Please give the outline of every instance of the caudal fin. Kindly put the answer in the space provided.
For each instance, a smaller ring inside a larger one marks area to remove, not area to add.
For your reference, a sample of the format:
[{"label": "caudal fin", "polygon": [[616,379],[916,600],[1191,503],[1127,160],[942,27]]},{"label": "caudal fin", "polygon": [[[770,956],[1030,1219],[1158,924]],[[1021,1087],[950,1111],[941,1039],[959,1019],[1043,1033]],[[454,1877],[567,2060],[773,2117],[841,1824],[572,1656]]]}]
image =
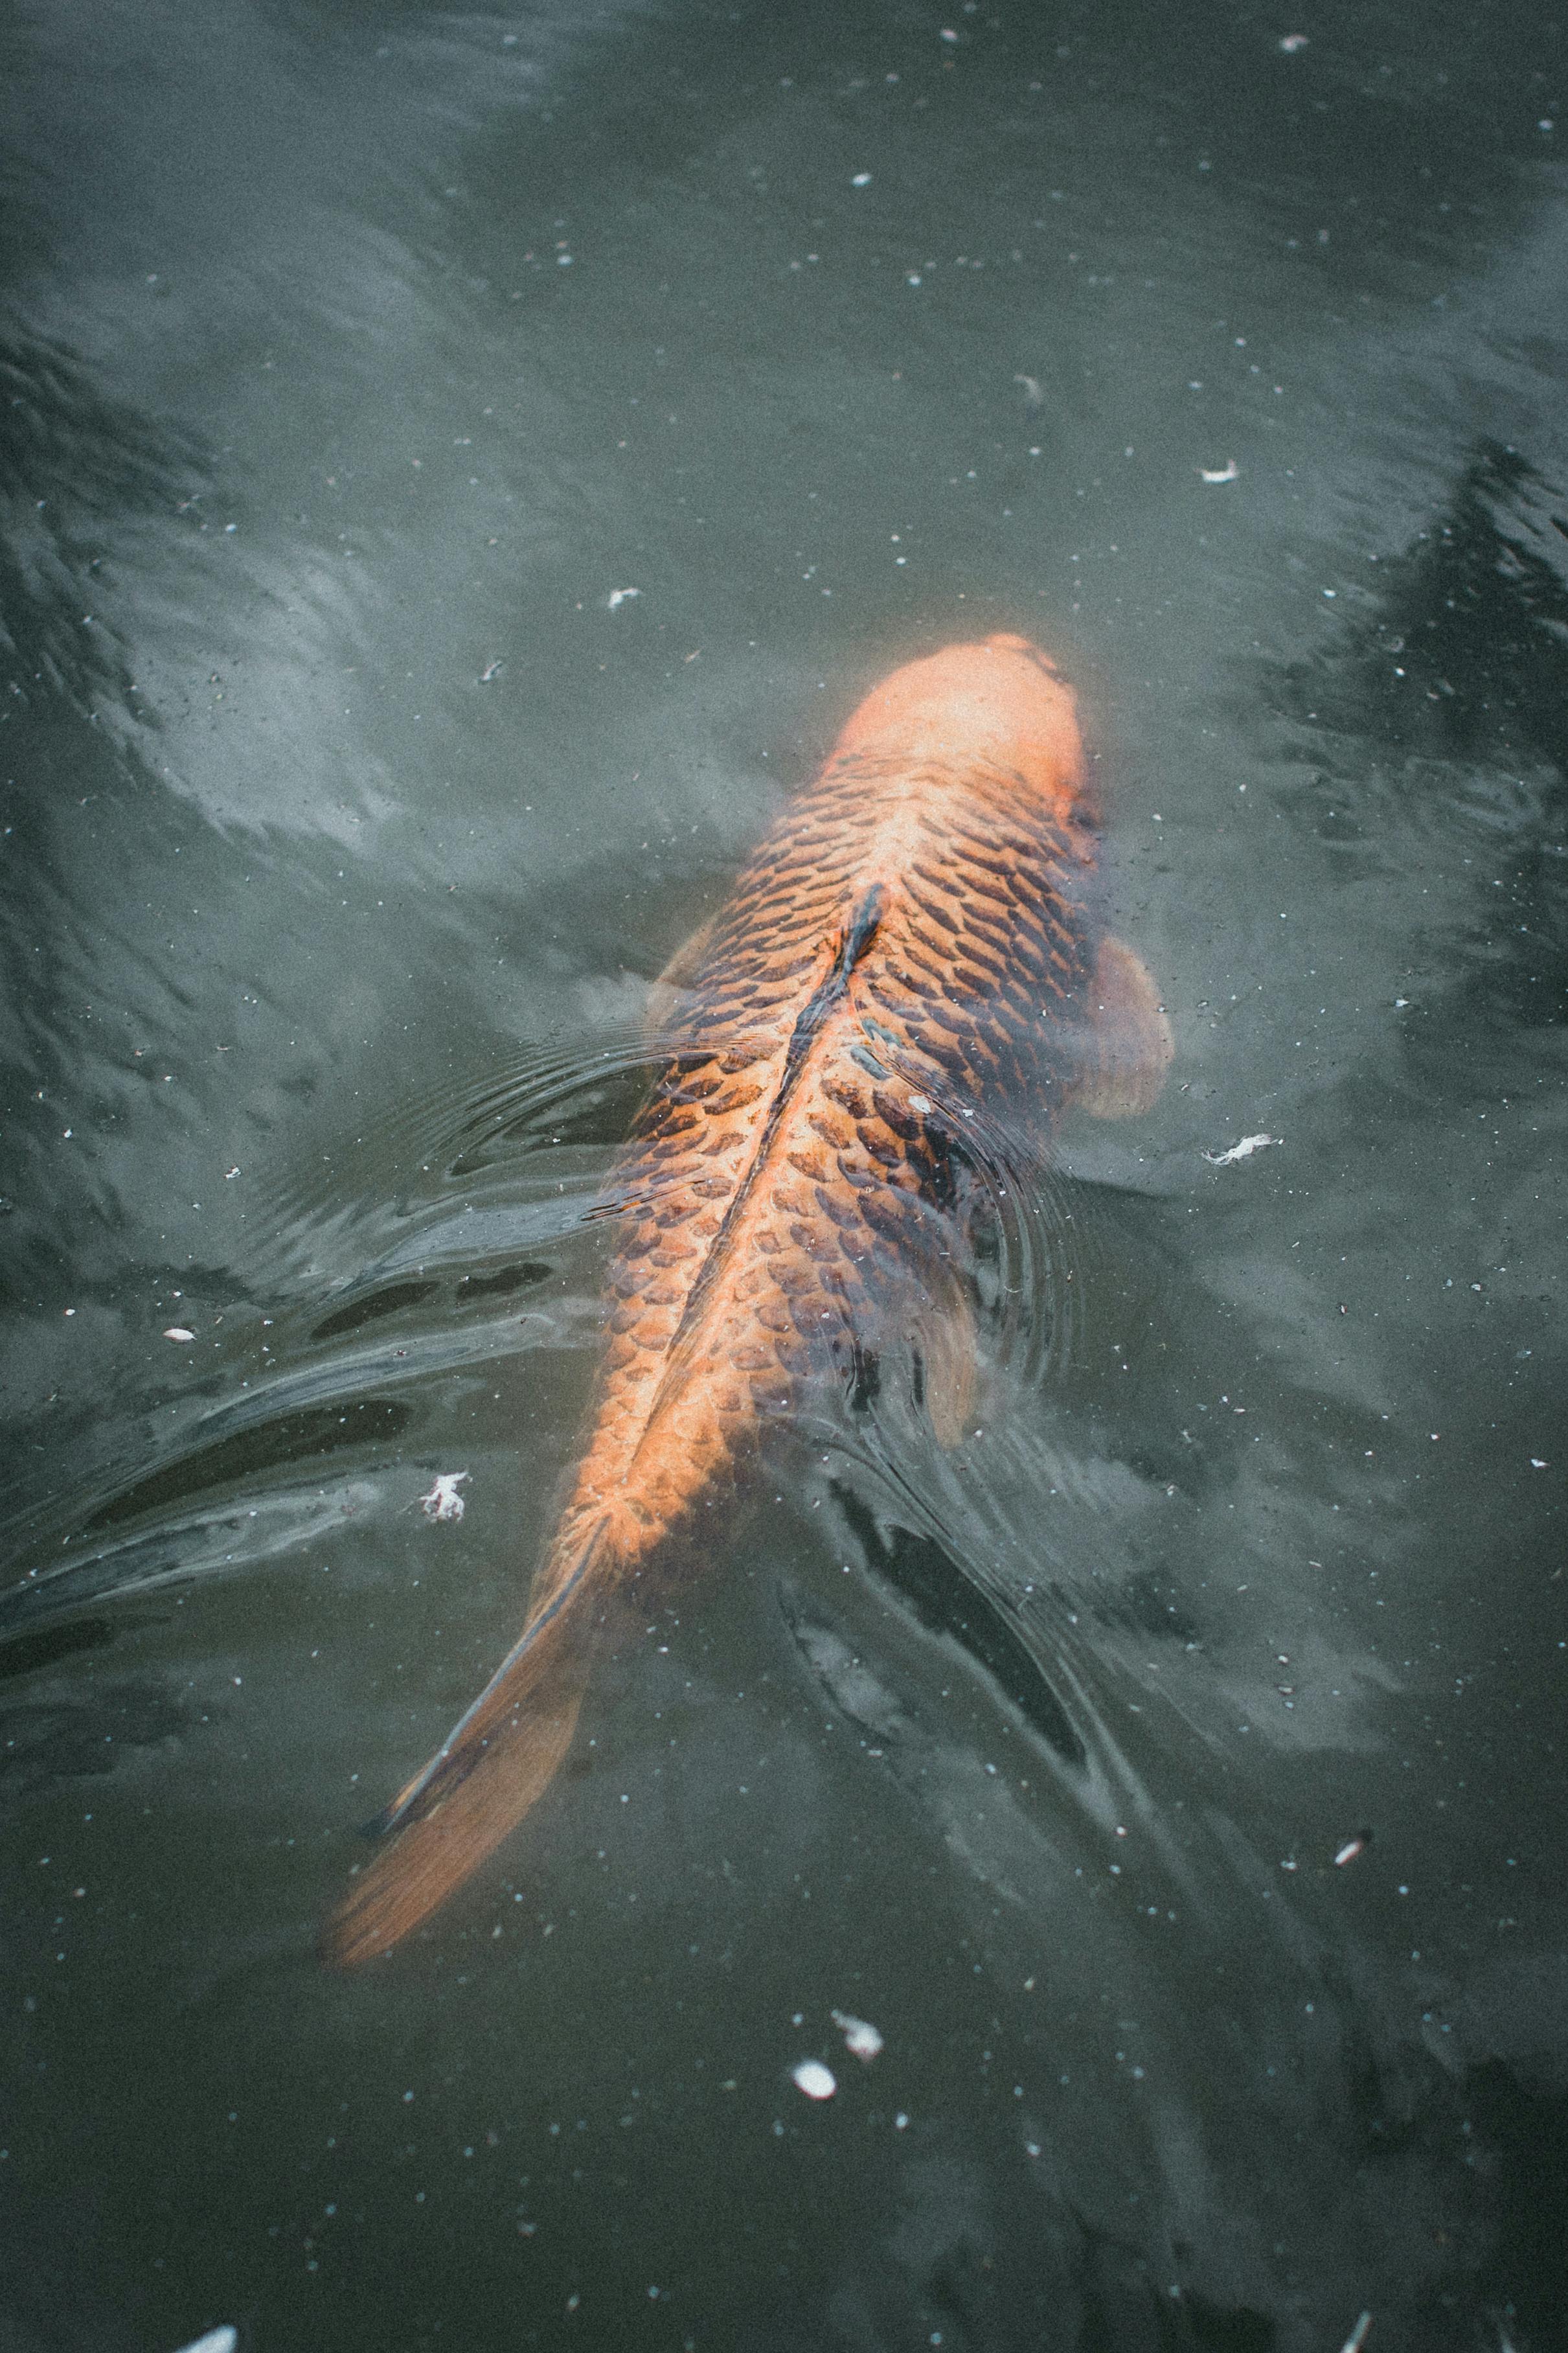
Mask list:
[{"label": "caudal fin", "polygon": [[600,1540],[595,1536],[546,1606],[535,1613],[507,1659],[435,1756],[389,1806],[379,1828],[388,1843],[355,1877],[351,1890],[327,1924],[321,1941],[322,1957],[332,1965],[350,1968],[389,1950],[436,1911],[510,1834],[546,1789],[570,1748],[595,1644]]}]

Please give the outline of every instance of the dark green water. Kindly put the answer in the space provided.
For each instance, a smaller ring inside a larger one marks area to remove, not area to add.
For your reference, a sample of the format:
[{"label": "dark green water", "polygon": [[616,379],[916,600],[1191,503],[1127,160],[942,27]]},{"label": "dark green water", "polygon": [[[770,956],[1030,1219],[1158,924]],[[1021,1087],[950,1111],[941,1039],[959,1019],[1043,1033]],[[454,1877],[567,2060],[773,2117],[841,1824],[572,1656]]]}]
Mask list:
[{"label": "dark green water", "polygon": [[[5,1431],[0,2343],[21,2353],[168,2353],[220,2323],[252,2348],[556,2348],[1277,2353],[1560,2347],[1568,2270],[1562,1251],[1568,895],[1568,271],[1562,28],[1546,6],[836,5],[428,8],[33,0],[5,31],[0,801]],[[1171,1086],[1143,1122],[1064,1128],[1020,1303],[997,1302],[976,1433],[946,1461],[827,1422],[703,1540],[706,1570],[594,1687],[568,1771],[513,1846],[404,1955],[353,1979],[322,1972],[314,1942],[377,1807],[422,1760],[513,1638],[596,1361],[605,1229],[584,1216],[636,1105],[647,987],[868,684],[899,660],[1000,627],[1037,638],[1077,682],[1105,779],[1114,921],[1159,974],[1178,1039]],[[433,1523],[417,1498],[461,1471],[464,1518]],[[846,2053],[835,2008],[886,2037],[867,2067]],[[790,2079],[810,2056],[839,2079],[817,2106]]]}]

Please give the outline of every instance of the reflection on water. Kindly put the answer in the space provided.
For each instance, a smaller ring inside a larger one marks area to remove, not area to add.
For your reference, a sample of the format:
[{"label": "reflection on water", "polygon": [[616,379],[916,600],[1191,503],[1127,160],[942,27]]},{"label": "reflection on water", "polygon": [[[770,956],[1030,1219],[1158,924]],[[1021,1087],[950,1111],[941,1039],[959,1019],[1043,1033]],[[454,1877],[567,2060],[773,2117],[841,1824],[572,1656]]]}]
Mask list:
[{"label": "reflection on water", "polygon": [[[245,2343],[526,2345],[1327,2348],[1549,2347],[1560,2332],[1563,2158],[1559,1286],[1568,478],[1561,417],[1561,86],[1544,19],[1495,32],[1456,8],[1247,26],[1199,11],[705,10],[34,12],[10,37],[0,466],[0,860],[8,1589],[5,1602],[6,2338],[172,2349],[227,2320]],[[404,1955],[351,1979],[321,1971],[314,1941],[379,1806],[445,1734],[515,1635],[598,1366],[616,1225],[592,1212],[648,1081],[648,993],[869,683],[904,659],[1006,628],[1044,643],[1076,683],[1106,786],[1108,919],[1160,975],[1178,1047],[1164,1101],[1136,1126],[1065,1123],[1050,1172],[1000,1187],[973,1236],[982,1377],[962,1446],[933,1448],[907,1380],[817,1399],[764,1488],[707,1519],[589,1689],[570,1760],[521,1836]],[[418,1499],[462,1471],[462,1521],[427,1519]],[[854,2061],[832,2011],[873,2021],[884,2051]],[[815,2106],[789,2075],[809,2055],[838,2078]]]}]

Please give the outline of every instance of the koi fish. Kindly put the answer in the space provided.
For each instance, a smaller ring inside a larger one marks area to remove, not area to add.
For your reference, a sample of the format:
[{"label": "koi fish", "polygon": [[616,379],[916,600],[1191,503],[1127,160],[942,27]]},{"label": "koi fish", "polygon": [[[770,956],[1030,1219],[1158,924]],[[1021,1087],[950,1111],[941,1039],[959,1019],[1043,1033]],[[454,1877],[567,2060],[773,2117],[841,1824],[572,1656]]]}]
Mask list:
[{"label": "koi fish", "polygon": [[997,635],[900,668],[855,711],[816,782],[792,801],[745,863],[728,903],[677,956],[658,987],[678,1040],[614,1169],[607,1205],[625,1223],[609,1282],[608,1338],[585,1444],[534,1582],[522,1633],[479,1698],[382,1819],[388,1843],[355,1877],[324,1938],[328,1958],[350,1966],[386,1951],[433,1913],[528,1814],[566,1757],[593,1661],[654,1555],[754,1458],[766,1428],[797,1413],[814,1388],[866,1381],[869,1368],[900,1356],[939,1443],[957,1443],[975,1383],[977,1332],[952,1208],[965,1119],[1003,1114],[1043,1141],[1068,1103],[1110,1117],[1142,1113],[1157,1097],[1173,1050],[1169,1025],[1144,965],[1094,920],[1097,817],[1071,692],[1045,656],[1019,636]]}]

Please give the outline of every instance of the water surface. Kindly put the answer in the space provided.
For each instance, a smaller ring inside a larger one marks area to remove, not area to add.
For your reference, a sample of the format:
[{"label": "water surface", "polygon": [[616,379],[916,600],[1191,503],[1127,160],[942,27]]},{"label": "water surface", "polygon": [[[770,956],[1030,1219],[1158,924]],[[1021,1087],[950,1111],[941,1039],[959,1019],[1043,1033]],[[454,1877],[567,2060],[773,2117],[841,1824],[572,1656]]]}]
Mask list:
[{"label": "water surface", "polygon": [[[166,2353],[222,2321],[248,2347],[1188,2348],[1405,2349],[1560,2344],[1565,2139],[1561,1285],[1568,560],[1561,33],[1542,10],[1139,7],[545,5],[493,14],[214,1],[137,11],[37,0],[7,31],[0,739],[6,1451],[4,2327],[14,2345]],[[995,1251],[983,1412],[939,1460],[897,1418],[823,1416],[595,1686],[563,1778],[500,1862],[393,1962],[340,1978],[314,1953],[371,1814],[427,1754],[512,1639],[594,1375],[607,1231],[587,1213],[645,1084],[647,987],[870,682],[900,660],[1001,628],[1035,637],[1075,681],[1104,784],[1111,918],[1162,980],[1178,1056],[1159,1109],[1127,1127],[1078,1121]],[[430,1520],[418,1498],[462,1471],[463,1519]],[[847,2054],[835,2009],[886,2037],[868,2066]],[[790,2080],[810,2056],[839,2079],[817,2107]]]}]

